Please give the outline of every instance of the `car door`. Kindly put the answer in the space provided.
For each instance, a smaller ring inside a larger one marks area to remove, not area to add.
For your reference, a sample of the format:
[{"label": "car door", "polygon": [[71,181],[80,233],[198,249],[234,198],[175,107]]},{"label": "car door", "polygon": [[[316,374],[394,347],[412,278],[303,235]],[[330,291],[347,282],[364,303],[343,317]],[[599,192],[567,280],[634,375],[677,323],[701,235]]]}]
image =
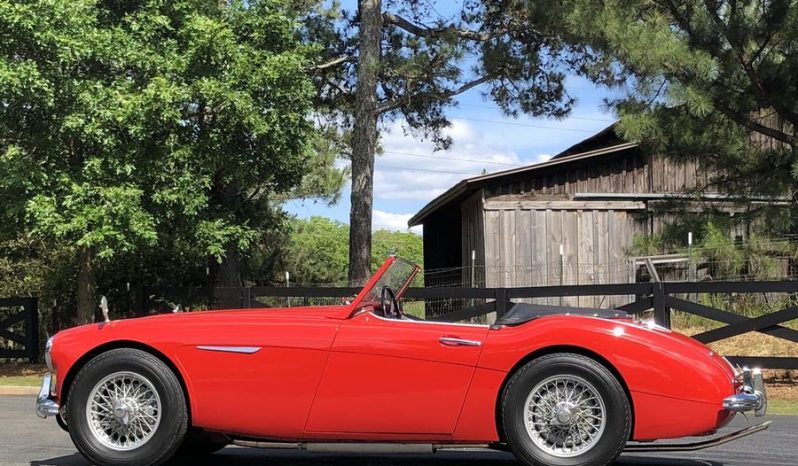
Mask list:
[{"label": "car door", "polygon": [[342,323],[334,342],[306,427],[306,438],[347,437],[340,434],[370,434],[377,438],[412,437],[412,433],[444,438],[453,433],[488,330],[487,326],[449,324],[420,321],[385,319],[366,311]]},{"label": "car door", "polygon": [[181,326],[178,331],[187,335],[187,342],[178,351],[178,360],[188,378],[192,394],[192,422],[194,426],[216,431],[233,432],[261,437],[295,439],[301,436],[337,330],[340,320],[282,317],[272,317],[264,311],[251,316],[239,315],[228,317],[223,313],[201,316]]}]

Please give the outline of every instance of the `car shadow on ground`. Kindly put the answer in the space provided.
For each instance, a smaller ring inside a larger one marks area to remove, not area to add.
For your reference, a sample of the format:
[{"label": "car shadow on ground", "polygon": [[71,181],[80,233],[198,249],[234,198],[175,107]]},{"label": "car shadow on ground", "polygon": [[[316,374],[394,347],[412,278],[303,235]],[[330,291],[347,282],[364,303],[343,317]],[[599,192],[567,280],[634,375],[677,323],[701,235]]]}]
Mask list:
[{"label": "car shadow on ground", "polygon": [[[520,465],[511,455],[502,453],[466,452],[451,453],[423,456],[415,455],[411,456],[395,455],[386,456],[344,455],[314,455],[304,452],[270,452],[259,450],[228,448],[219,453],[197,460],[170,462],[174,466],[314,466],[487,466],[503,466]],[[716,461],[639,456],[622,456],[615,466],[724,466]],[[38,461],[31,461],[30,466],[88,466],[86,460],[77,453]]]}]

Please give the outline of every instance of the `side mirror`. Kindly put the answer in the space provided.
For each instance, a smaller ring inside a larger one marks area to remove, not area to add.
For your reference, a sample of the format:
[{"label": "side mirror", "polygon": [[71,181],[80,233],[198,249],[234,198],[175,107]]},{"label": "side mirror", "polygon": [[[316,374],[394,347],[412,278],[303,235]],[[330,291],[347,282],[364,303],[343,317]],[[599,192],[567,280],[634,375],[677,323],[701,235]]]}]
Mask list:
[{"label": "side mirror", "polygon": [[110,321],[109,314],[108,301],[105,295],[101,296],[100,304],[100,308],[102,312],[104,320],[104,322],[109,323]]}]

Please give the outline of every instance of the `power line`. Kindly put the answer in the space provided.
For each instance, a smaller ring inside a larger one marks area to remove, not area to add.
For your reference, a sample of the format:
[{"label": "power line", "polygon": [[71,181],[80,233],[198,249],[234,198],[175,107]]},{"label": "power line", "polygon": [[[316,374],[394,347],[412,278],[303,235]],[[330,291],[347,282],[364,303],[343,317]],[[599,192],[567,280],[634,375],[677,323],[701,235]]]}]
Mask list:
[{"label": "power line", "polygon": [[[580,120],[610,123],[614,122],[616,120],[612,119],[592,118],[588,117],[568,116],[566,119]],[[470,107],[497,110],[499,107],[485,105],[473,104],[462,103],[458,103],[459,106],[465,106]]]},{"label": "power line", "polygon": [[502,162],[487,161],[483,160],[453,157],[434,155],[436,154],[418,154],[386,150],[382,153],[390,154],[426,158],[433,159],[457,161],[488,164],[491,165],[499,165],[511,167],[520,167],[525,165],[523,164],[517,164]]},{"label": "power line", "polygon": [[480,173],[467,172],[451,171],[440,170],[426,169],[416,168],[402,167],[386,165],[381,164],[380,167],[383,168],[389,168],[398,170],[427,172],[436,173],[449,174],[464,175],[472,177],[480,175]]},{"label": "power line", "polygon": [[470,177],[479,176],[485,173],[466,172],[460,171],[440,170],[419,168],[403,166],[402,167],[389,165],[379,164],[378,168],[386,168],[405,171],[427,172],[434,173],[448,174],[459,175],[465,175]]},{"label": "power line", "polygon": [[508,121],[504,121],[481,119],[477,119],[473,118],[456,116],[455,118],[463,120],[486,123],[515,126],[527,127],[541,129],[546,129],[556,131],[562,131],[586,133],[594,134],[596,130],[586,130],[574,128],[561,128],[539,125]]}]

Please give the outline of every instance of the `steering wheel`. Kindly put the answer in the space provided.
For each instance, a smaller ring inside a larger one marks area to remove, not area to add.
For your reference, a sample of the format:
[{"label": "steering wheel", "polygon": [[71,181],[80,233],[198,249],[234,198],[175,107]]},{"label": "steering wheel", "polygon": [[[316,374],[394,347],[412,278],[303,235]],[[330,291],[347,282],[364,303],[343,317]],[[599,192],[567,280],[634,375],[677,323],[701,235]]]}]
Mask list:
[{"label": "steering wheel", "polygon": [[382,287],[381,292],[381,301],[383,313],[386,318],[401,319],[402,315],[402,310],[396,297],[392,289],[387,285]]}]

